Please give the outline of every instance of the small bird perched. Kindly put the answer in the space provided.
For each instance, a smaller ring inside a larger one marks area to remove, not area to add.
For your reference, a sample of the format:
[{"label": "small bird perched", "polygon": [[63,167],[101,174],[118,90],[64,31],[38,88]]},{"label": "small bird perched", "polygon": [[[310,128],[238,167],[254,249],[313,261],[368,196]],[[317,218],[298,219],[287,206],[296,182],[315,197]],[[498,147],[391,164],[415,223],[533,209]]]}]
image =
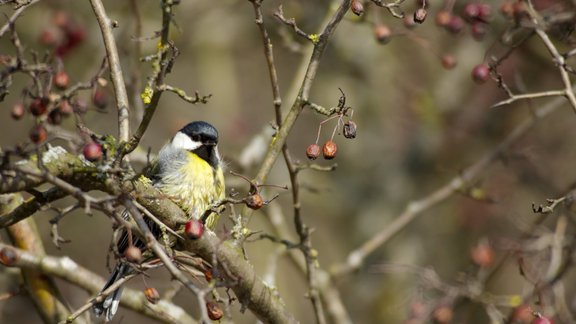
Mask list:
[{"label": "small bird perched", "polygon": [[[218,133],[216,129],[208,123],[201,121],[196,121],[190,123],[177,132],[173,138],[161,150],[146,175],[155,187],[181,207],[191,218],[200,219],[206,211],[214,203],[223,199],[225,195],[224,178],[222,168],[222,162],[217,149]],[[120,287],[101,302],[94,305],[93,310],[97,316],[105,314],[105,321],[110,321],[118,309],[122,287]],[[119,261],[101,292],[126,275],[132,270],[127,262]],[[124,230],[117,243],[118,252],[123,254],[128,247],[128,234]],[[205,221],[205,226],[212,230],[216,225],[219,215],[212,212]],[[151,220],[148,225],[153,233],[158,236],[161,232],[159,226]],[[134,239],[133,245],[141,249],[146,247],[145,243],[138,239]]]}]

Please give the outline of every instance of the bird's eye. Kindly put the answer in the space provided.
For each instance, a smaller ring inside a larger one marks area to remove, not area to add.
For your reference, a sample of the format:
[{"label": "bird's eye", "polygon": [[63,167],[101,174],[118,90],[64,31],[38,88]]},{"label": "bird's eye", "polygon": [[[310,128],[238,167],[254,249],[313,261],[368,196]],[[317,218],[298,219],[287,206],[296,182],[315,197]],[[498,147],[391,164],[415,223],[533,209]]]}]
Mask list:
[{"label": "bird's eye", "polygon": [[202,141],[201,140],[201,136],[199,135],[192,135],[192,140],[198,142]]}]

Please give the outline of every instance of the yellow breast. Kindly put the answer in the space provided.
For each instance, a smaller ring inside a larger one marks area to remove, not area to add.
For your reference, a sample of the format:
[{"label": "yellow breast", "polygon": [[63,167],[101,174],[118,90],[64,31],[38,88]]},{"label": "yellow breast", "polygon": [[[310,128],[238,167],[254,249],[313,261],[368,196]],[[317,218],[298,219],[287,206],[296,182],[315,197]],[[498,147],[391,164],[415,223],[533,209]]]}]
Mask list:
[{"label": "yellow breast", "polygon": [[[167,174],[163,174],[160,181],[156,185],[162,192],[168,196],[192,217],[197,219],[201,217],[210,206],[215,202],[224,198],[225,194],[223,173],[221,168],[214,169],[205,161],[192,152],[187,152],[187,162],[178,169]],[[206,226],[212,228],[215,226],[217,219],[216,215],[211,215],[206,221]]]}]

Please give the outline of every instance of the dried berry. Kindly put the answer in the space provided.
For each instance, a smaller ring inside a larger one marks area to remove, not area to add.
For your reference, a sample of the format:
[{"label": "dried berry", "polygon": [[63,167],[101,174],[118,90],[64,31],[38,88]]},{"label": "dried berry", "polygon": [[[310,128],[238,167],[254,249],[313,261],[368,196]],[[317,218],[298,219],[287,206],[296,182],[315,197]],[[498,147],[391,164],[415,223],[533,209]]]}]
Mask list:
[{"label": "dried berry", "polygon": [[418,8],[414,13],[414,21],[417,23],[422,24],[425,20],[427,16],[427,12],[426,9],[422,8]]},{"label": "dried berry", "polygon": [[42,125],[35,125],[31,130],[29,134],[30,139],[33,143],[37,144],[41,143],[46,140],[47,136],[47,132],[44,126]]},{"label": "dried berry", "polygon": [[482,63],[482,64],[477,65],[473,68],[472,73],[472,78],[476,83],[481,84],[485,82],[489,79],[490,73],[489,66],[486,64]]},{"label": "dried berry", "polygon": [[107,108],[108,104],[108,98],[105,92],[99,89],[94,92],[92,99],[94,105],[99,109],[103,110]]},{"label": "dried berry", "polygon": [[454,56],[447,54],[446,54],[441,57],[442,66],[446,69],[451,69],[455,67],[457,63],[456,59]]},{"label": "dried berry", "polygon": [[157,289],[149,287],[145,289],[144,294],[146,298],[150,303],[155,304],[160,300],[160,296],[158,291],[157,290]]},{"label": "dried berry", "polygon": [[58,72],[54,75],[53,80],[54,83],[58,88],[63,89],[67,88],[69,84],[69,77],[67,73],[63,71],[59,71],[61,72]]},{"label": "dried berry", "polygon": [[364,12],[364,6],[360,0],[353,0],[351,5],[351,9],[354,14],[358,16],[361,16]]},{"label": "dried berry", "polygon": [[213,301],[207,301],[206,303],[206,307],[209,319],[216,321],[219,320],[223,317],[223,311],[217,303]]},{"label": "dried berry", "polygon": [[127,261],[134,263],[140,264],[142,261],[142,253],[140,249],[134,246],[130,246],[125,250],[124,254],[124,258],[125,257]]},{"label": "dried berry", "polygon": [[197,219],[192,219],[185,224],[185,233],[188,238],[192,240],[196,240],[202,237],[203,233],[204,233],[205,227],[201,220]]},{"label": "dried berry", "polygon": [[306,154],[309,159],[314,160],[320,156],[321,151],[319,145],[316,144],[312,144],[308,146],[306,150]]},{"label": "dried berry", "polygon": [[381,43],[381,44],[385,44],[389,42],[391,38],[392,33],[389,27],[385,25],[378,25],[374,27],[374,35],[377,41]]},{"label": "dried berry", "polygon": [[13,248],[9,247],[6,247],[0,250],[0,263],[4,265],[5,266],[13,266],[17,260],[18,256],[16,252]]},{"label": "dried berry", "polygon": [[337,152],[337,146],[332,140],[328,140],[323,146],[323,155],[325,159],[330,160],[334,158]]},{"label": "dried berry", "polygon": [[343,128],[343,134],[345,138],[352,139],[356,137],[357,131],[357,126],[355,122],[351,121],[348,121],[344,123]]},{"label": "dried berry", "polygon": [[452,15],[449,11],[444,9],[445,10],[441,10],[436,14],[435,21],[438,26],[443,27],[447,26],[450,22]]},{"label": "dried berry", "polygon": [[25,113],[25,109],[23,104],[21,103],[17,103],[12,107],[11,114],[11,115],[13,119],[17,120],[21,119],[24,115]]},{"label": "dried berry", "polygon": [[101,159],[103,155],[103,153],[101,145],[95,142],[91,141],[91,142],[85,144],[83,150],[83,154],[86,159],[87,160],[93,162],[97,161]]},{"label": "dried berry", "polygon": [[447,31],[451,33],[456,34],[460,32],[463,29],[464,25],[464,21],[459,16],[453,15],[452,14],[450,21],[446,27]]},{"label": "dried berry", "polygon": [[51,110],[49,114],[48,115],[47,121],[51,124],[54,125],[60,125],[62,121],[62,114],[58,108]]},{"label": "dried berry", "polygon": [[249,196],[245,199],[245,203],[247,206],[248,207],[254,210],[258,210],[259,209],[264,205],[264,201],[259,193],[256,193]]},{"label": "dried berry", "polygon": [[35,99],[30,103],[29,107],[29,111],[35,116],[40,116],[46,113],[49,100],[46,98],[37,98],[39,99]]}]

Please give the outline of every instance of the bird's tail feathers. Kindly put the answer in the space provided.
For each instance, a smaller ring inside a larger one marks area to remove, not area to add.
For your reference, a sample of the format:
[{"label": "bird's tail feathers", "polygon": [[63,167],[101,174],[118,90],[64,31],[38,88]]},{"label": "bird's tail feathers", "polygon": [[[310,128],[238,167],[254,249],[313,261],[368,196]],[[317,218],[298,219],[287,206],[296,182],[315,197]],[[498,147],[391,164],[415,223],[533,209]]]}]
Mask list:
[{"label": "bird's tail feathers", "polygon": [[[104,318],[106,322],[110,322],[118,309],[121,295],[123,288],[122,286],[113,292],[106,297],[102,302],[97,303],[92,306],[93,311],[98,317],[104,314]],[[100,294],[117,281],[124,277],[129,268],[128,268],[126,264],[120,263],[115,267],[113,272],[99,294]]]}]

